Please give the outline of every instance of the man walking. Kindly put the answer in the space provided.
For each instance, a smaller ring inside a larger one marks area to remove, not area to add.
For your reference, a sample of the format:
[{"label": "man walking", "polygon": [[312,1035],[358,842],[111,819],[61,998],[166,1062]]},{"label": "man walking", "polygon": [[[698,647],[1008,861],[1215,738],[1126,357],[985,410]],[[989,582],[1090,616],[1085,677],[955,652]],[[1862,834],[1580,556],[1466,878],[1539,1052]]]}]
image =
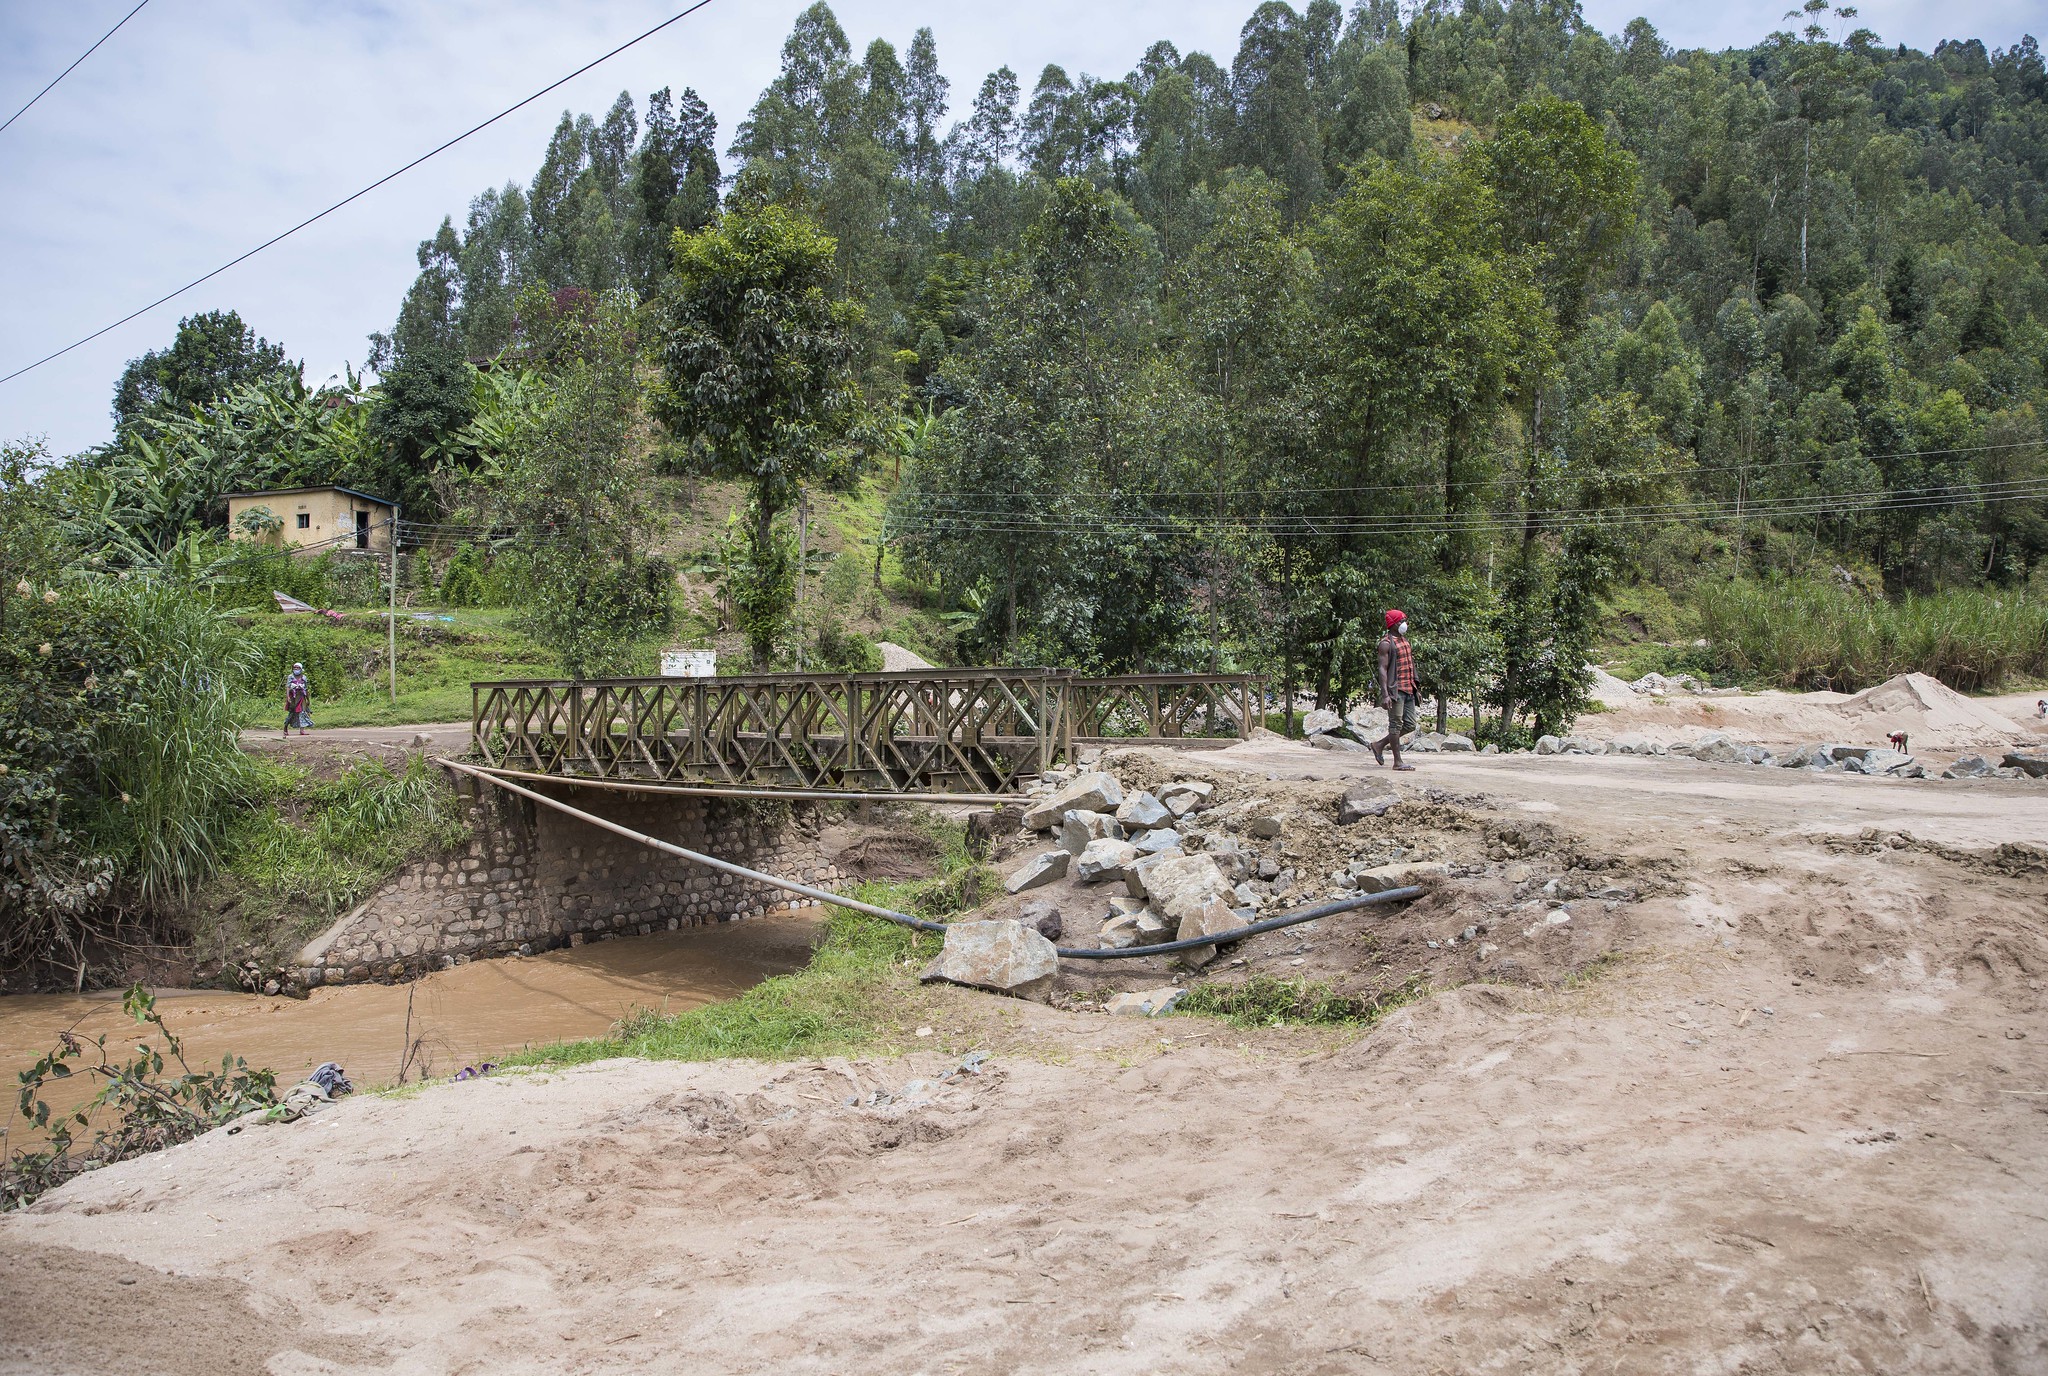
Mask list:
[{"label": "man walking", "polygon": [[1371,746],[1377,762],[1385,765],[1385,749],[1391,746],[1395,771],[1412,772],[1415,767],[1401,759],[1401,743],[1403,735],[1416,729],[1418,688],[1411,647],[1407,638],[1409,626],[1405,613],[1397,609],[1389,609],[1384,616],[1386,631],[1377,646],[1378,678],[1381,703],[1388,716],[1387,734]]}]

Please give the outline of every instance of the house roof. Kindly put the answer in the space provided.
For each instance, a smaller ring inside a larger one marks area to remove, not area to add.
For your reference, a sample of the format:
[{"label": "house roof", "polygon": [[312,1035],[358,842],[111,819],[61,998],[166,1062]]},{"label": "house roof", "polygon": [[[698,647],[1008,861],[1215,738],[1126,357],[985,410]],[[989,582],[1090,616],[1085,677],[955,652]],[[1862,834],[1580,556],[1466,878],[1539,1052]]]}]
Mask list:
[{"label": "house roof", "polygon": [[335,485],[313,485],[284,489],[275,489],[223,494],[223,499],[266,497],[277,497],[318,492],[338,492],[386,507],[395,507],[396,503],[358,490]]}]

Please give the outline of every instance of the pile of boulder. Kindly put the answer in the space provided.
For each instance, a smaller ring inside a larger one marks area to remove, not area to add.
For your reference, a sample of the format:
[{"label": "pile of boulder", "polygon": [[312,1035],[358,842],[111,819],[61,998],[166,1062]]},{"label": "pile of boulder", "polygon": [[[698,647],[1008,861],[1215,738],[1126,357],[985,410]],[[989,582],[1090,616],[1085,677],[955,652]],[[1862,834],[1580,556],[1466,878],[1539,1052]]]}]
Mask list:
[{"label": "pile of boulder", "polygon": [[[1078,944],[1129,950],[1228,934],[1288,907],[1316,901],[1325,889],[1331,898],[1384,891],[1449,871],[1447,865],[1410,860],[1406,848],[1372,832],[1361,845],[1341,847],[1330,875],[1296,873],[1296,864],[1322,852],[1304,836],[1334,836],[1325,806],[1252,797],[1226,798],[1212,782],[1180,778],[1145,789],[1127,788],[1111,772],[1054,770],[1033,784],[1021,816],[1012,813],[1008,826],[1042,838],[1044,849],[1028,850],[1005,877],[1009,895],[1030,895],[1013,921],[952,924],[945,951],[924,977],[1014,993],[1033,994],[1057,971],[1055,942],[1070,934]],[[1338,799],[1334,821],[1342,828],[1383,815],[1402,801],[1386,782],[1365,779]],[[1174,954],[1198,968],[1216,957],[1217,945],[1205,943]]]},{"label": "pile of boulder", "polygon": [[[1384,734],[1384,715],[1358,709],[1348,718],[1332,710],[1319,708],[1305,714],[1302,723],[1304,734],[1312,747],[1339,752],[1364,752]],[[1450,752],[1498,753],[1498,747],[1490,745],[1479,751],[1471,737],[1454,733],[1421,732],[1404,742],[1402,750],[1423,753]]]},{"label": "pile of boulder", "polygon": [[[1101,945],[1118,948],[1200,938],[1249,924],[1273,894],[1280,869],[1267,861],[1268,874],[1237,846],[1204,834],[1205,849],[1193,854],[1182,829],[1215,803],[1215,785],[1196,780],[1177,781],[1153,792],[1125,790],[1112,774],[1089,770],[1067,779],[1048,778],[1021,819],[1025,831],[1046,833],[1055,846],[1028,857],[1005,881],[1008,893],[1022,893],[1068,877],[1101,889]],[[1278,837],[1285,822],[1278,814],[1246,819],[1251,834]],[[1212,946],[1188,953],[1192,963],[1199,964],[1215,954]]]},{"label": "pile of boulder", "polygon": [[1697,696],[1740,696],[1742,690],[1738,688],[1717,688],[1689,674],[1664,675],[1652,672],[1628,683],[1629,688],[1639,695],[1659,697],[1682,693]]}]

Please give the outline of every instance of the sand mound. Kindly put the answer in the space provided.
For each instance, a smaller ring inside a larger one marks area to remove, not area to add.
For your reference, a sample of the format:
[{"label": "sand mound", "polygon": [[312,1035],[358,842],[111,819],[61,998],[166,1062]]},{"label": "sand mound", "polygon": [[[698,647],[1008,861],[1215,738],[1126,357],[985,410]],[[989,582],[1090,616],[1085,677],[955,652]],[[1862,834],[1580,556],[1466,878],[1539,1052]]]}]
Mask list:
[{"label": "sand mound", "polygon": [[900,672],[934,668],[931,663],[907,648],[889,641],[876,642],[876,647],[882,654],[884,672]]},{"label": "sand mound", "polygon": [[2024,736],[2024,728],[2003,715],[1952,690],[1929,675],[1917,672],[1899,675],[1847,699],[1837,709],[1849,720],[1873,719],[1887,730],[1900,730],[1964,744],[1994,744]]},{"label": "sand mound", "polygon": [[1588,666],[1590,674],[1589,695],[1593,700],[1609,708],[1633,705],[1640,701],[1640,697],[1626,681],[1596,666]]}]

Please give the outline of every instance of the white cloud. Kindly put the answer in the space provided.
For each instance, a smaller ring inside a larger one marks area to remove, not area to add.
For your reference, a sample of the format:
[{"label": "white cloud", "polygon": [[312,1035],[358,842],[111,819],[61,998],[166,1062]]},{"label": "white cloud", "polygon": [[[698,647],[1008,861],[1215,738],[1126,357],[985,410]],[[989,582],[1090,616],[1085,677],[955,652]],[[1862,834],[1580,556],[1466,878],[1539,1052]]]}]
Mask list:
[{"label": "white cloud", "polygon": [[[413,4],[295,0],[178,0],[150,5],[0,139],[0,374],[70,341],[228,259],[675,11],[677,0],[617,0],[569,5],[533,0],[447,0]],[[619,91],[694,86],[719,115],[722,143],[776,70],[780,46],[804,0],[716,0],[713,5],[251,262],[0,390],[0,437],[46,436],[60,453],[104,439],[112,384],[126,359],[169,341],[180,314],[229,306],[322,378],[363,355],[365,335],[388,326],[414,270],[415,244],[486,186],[530,178],[561,110],[601,112]],[[1046,61],[1102,76],[1120,75],[1159,37],[1228,60],[1253,0],[1043,0],[1037,5],[849,0],[834,7],[857,52],[878,35],[905,46],[917,26],[932,26],[958,111],[988,71],[1007,61],[1028,86]],[[76,0],[64,5],[13,4],[0,11],[0,105],[11,110],[127,11],[125,0]],[[1946,7],[1878,0],[1858,20],[1890,39],[1928,46],[1948,32],[2009,44],[2036,14],[2031,0],[1973,0]],[[1668,42],[1715,47],[1751,41],[1779,25],[1788,0],[1706,7],[1662,2],[1649,9]],[[1641,7],[1590,0],[1588,18],[1615,32]]]}]

